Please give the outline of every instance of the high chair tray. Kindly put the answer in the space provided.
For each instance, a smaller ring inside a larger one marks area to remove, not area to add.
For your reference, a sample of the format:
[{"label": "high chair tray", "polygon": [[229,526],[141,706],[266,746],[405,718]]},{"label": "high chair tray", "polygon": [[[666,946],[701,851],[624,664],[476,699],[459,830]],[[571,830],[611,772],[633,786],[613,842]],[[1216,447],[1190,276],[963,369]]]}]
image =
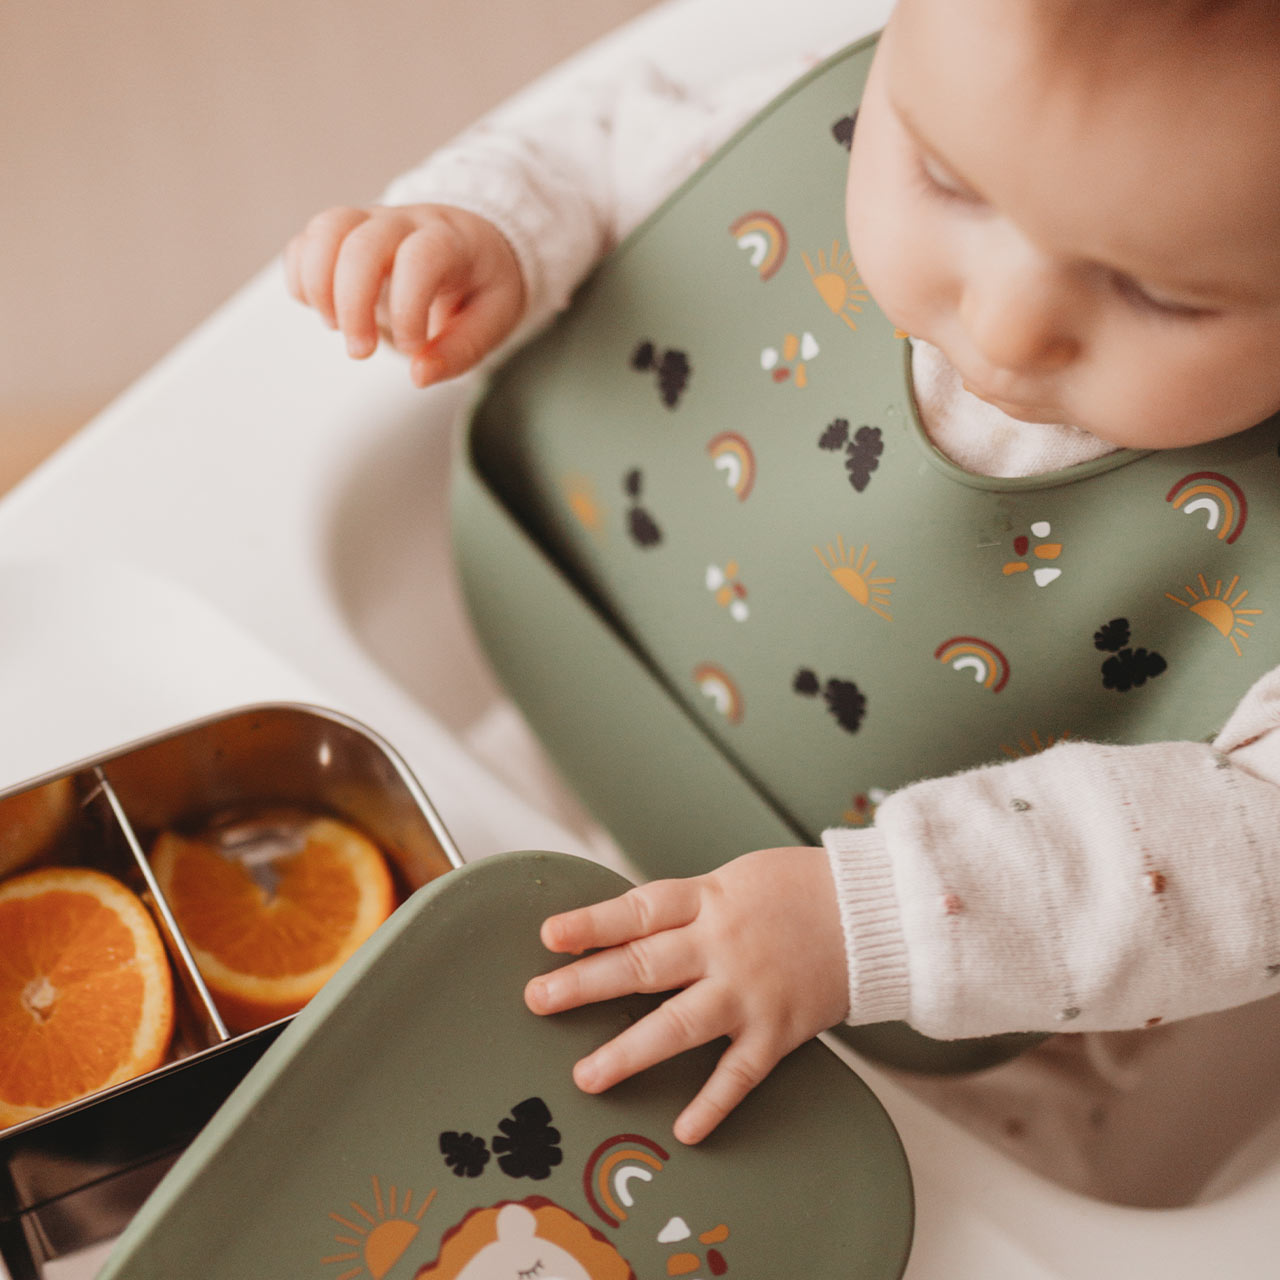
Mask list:
[{"label": "high chair tray", "polygon": [[537,930],[546,915],[618,893],[627,882],[594,863],[560,854],[526,852],[494,856],[454,872],[420,890],[296,1019],[179,1161],[121,1239],[100,1280],[167,1280],[184,1274],[227,1280],[255,1276],[322,1276],[334,1280],[503,1277],[834,1276],[889,1280],[904,1271],[912,1229],[912,1193],[904,1153],[890,1120],[866,1086],[817,1041],[797,1049],[704,1144],[684,1148],[671,1138],[670,1125],[710,1068],[719,1047],[693,1051],[595,1097],[578,1092],[569,1075],[574,1060],[644,1015],[655,999],[635,996],[544,1019],[527,1012],[521,994],[527,979],[560,963],[540,946]]}]

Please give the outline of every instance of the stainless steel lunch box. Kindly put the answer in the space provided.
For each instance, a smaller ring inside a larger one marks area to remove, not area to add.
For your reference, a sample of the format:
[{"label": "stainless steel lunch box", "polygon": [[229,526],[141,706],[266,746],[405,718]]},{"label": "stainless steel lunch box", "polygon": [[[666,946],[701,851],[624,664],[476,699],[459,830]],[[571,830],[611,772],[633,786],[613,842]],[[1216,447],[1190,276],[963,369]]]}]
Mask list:
[{"label": "stainless steel lunch box", "polygon": [[463,862],[423,790],[395,751],[367,727],[339,713],[300,704],[262,704],[193,722],[0,793],[0,842],[17,809],[41,786],[69,793],[61,829],[36,864],[91,866],[117,877],[139,894],[151,910],[164,938],[175,980],[175,1031],[169,1059],[151,1073],[0,1131],[0,1255],[14,1280],[41,1280],[45,1263],[117,1234],[176,1158],[285,1025],[285,1020],[239,1036],[228,1032],[153,876],[145,853],[163,829],[192,830],[216,819],[283,807],[322,812],[352,822],[384,850],[403,896]]}]

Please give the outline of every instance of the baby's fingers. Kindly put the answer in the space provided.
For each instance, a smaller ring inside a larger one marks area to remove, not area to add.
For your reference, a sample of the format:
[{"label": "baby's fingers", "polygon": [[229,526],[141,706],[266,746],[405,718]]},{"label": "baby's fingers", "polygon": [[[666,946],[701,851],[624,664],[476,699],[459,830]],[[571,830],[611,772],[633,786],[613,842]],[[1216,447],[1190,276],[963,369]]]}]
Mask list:
[{"label": "baby's fingers", "polygon": [[313,217],[303,231],[290,242],[285,251],[285,271],[290,290],[297,299],[314,308],[332,328],[337,325],[334,309],[334,273],[339,251],[346,236],[368,218],[367,211],[355,208],[341,207],[327,210]]},{"label": "baby's fingers", "polygon": [[664,931],[620,946],[602,950],[562,968],[531,979],[525,989],[526,1004],[534,1013],[549,1014],[637,992],[652,993],[669,991],[690,984],[702,975],[698,957],[681,932]]},{"label": "baby's fingers", "polygon": [[433,314],[439,327],[442,291],[451,293],[455,303],[464,297],[473,283],[470,278],[471,262],[448,224],[437,218],[428,221],[403,239],[396,248],[387,297],[389,328],[394,347],[406,355],[419,352],[431,335]]},{"label": "baby's fingers", "polygon": [[649,883],[603,902],[550,917],[541,926],[541,941],[550,951],[561,953],[579,953],[590,949],[614,946],[658,932],[687,925],[696,917],[699,901],[698,881],[693,879],[674,879]]},{"label": "baby's fingers", "polygon": [[726,1033],[729,1028],[729,1016],[723,1000],[708,983],[698,983],[666,1000],[654,1010],[576,1064],[573,1073],[574,1082],[587,1093],[601,1093],[621,1081],[680,1053],[706,1043]]},{"label": "baby's fingers", "polygon": [[763,1045],[752,1044],[744,1037],[733,1042],[721,1057],[707,1082],[676,1120],[673,1131],[678,1140],[688,1145],[700,1142],[764,1079],[776,1064],[779,1056]]},{"label": "baby's fingers", "polygon": [[342,243],[334,271],[334,312],[338,326],[346,337],[349,354],[355,358],[363,358],[373,353],[378,343],[377,304],[384,281],[389,276],[399,245],[413,229],[407,219],[385,214],[370,218],[351,230]]}]

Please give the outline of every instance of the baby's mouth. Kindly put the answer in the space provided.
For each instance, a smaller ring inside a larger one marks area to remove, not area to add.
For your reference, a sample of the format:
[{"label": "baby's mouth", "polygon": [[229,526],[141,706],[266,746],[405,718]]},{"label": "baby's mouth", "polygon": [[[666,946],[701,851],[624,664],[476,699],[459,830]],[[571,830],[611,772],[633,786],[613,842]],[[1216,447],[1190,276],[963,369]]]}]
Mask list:
[{"label": "baby's mouth", "polygon": [[954,361],[942,345],[915,334],[912,341],[922,342],[936,349],[950,366],[960,381],[964,391],[992,406],[1009,417],[1031,423],[1055,425],[1066,422],[1061,407],[1033,400],[1010,398],[966,376],[960,364]]},{"label": "baby's mouth", "polygon": [[978,387],[967,381],[961,381],[964,390],[996,408],[1008,416],[1023,421],[1036,423],[1053,424],[1063,421],[1061,413],[1049,406],[1016,400],[1011,400]]}]

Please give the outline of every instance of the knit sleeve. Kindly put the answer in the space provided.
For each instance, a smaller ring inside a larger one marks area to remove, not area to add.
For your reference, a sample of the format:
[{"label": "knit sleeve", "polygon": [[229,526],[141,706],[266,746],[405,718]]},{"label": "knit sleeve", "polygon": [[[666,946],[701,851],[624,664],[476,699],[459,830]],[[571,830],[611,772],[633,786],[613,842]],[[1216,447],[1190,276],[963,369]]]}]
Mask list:
[{"label": "knit sleeve", "polygon": [[536,324],[565,306],[588,270],[761,106],[811,65],[812,55],[793,54],[765,67],[702,82],[675,79],[650,60],[636,57],[607,78],[568,77],[556,92],[536,95],[525,109],[507,109],[484,119],[391,183],[381,199],[384,204],[445,203],[477,213],[495,224],[512,245],[526,280],[529,320]]},{"label": "knit sleeve", "polygon": [[901,1016],[923,1033],[946,1039],[1021,1030],[1096,1030],[1140,1027],[1241,1004],[1280,990],[1280,671],[1254,685],[1215,744],[1176,742],[1129,746],[1065,742],[1035,756],[907,786],[880,804],[873,832],[829,831],[824,836],[838,891],[849,960],[851,1023]]}]

